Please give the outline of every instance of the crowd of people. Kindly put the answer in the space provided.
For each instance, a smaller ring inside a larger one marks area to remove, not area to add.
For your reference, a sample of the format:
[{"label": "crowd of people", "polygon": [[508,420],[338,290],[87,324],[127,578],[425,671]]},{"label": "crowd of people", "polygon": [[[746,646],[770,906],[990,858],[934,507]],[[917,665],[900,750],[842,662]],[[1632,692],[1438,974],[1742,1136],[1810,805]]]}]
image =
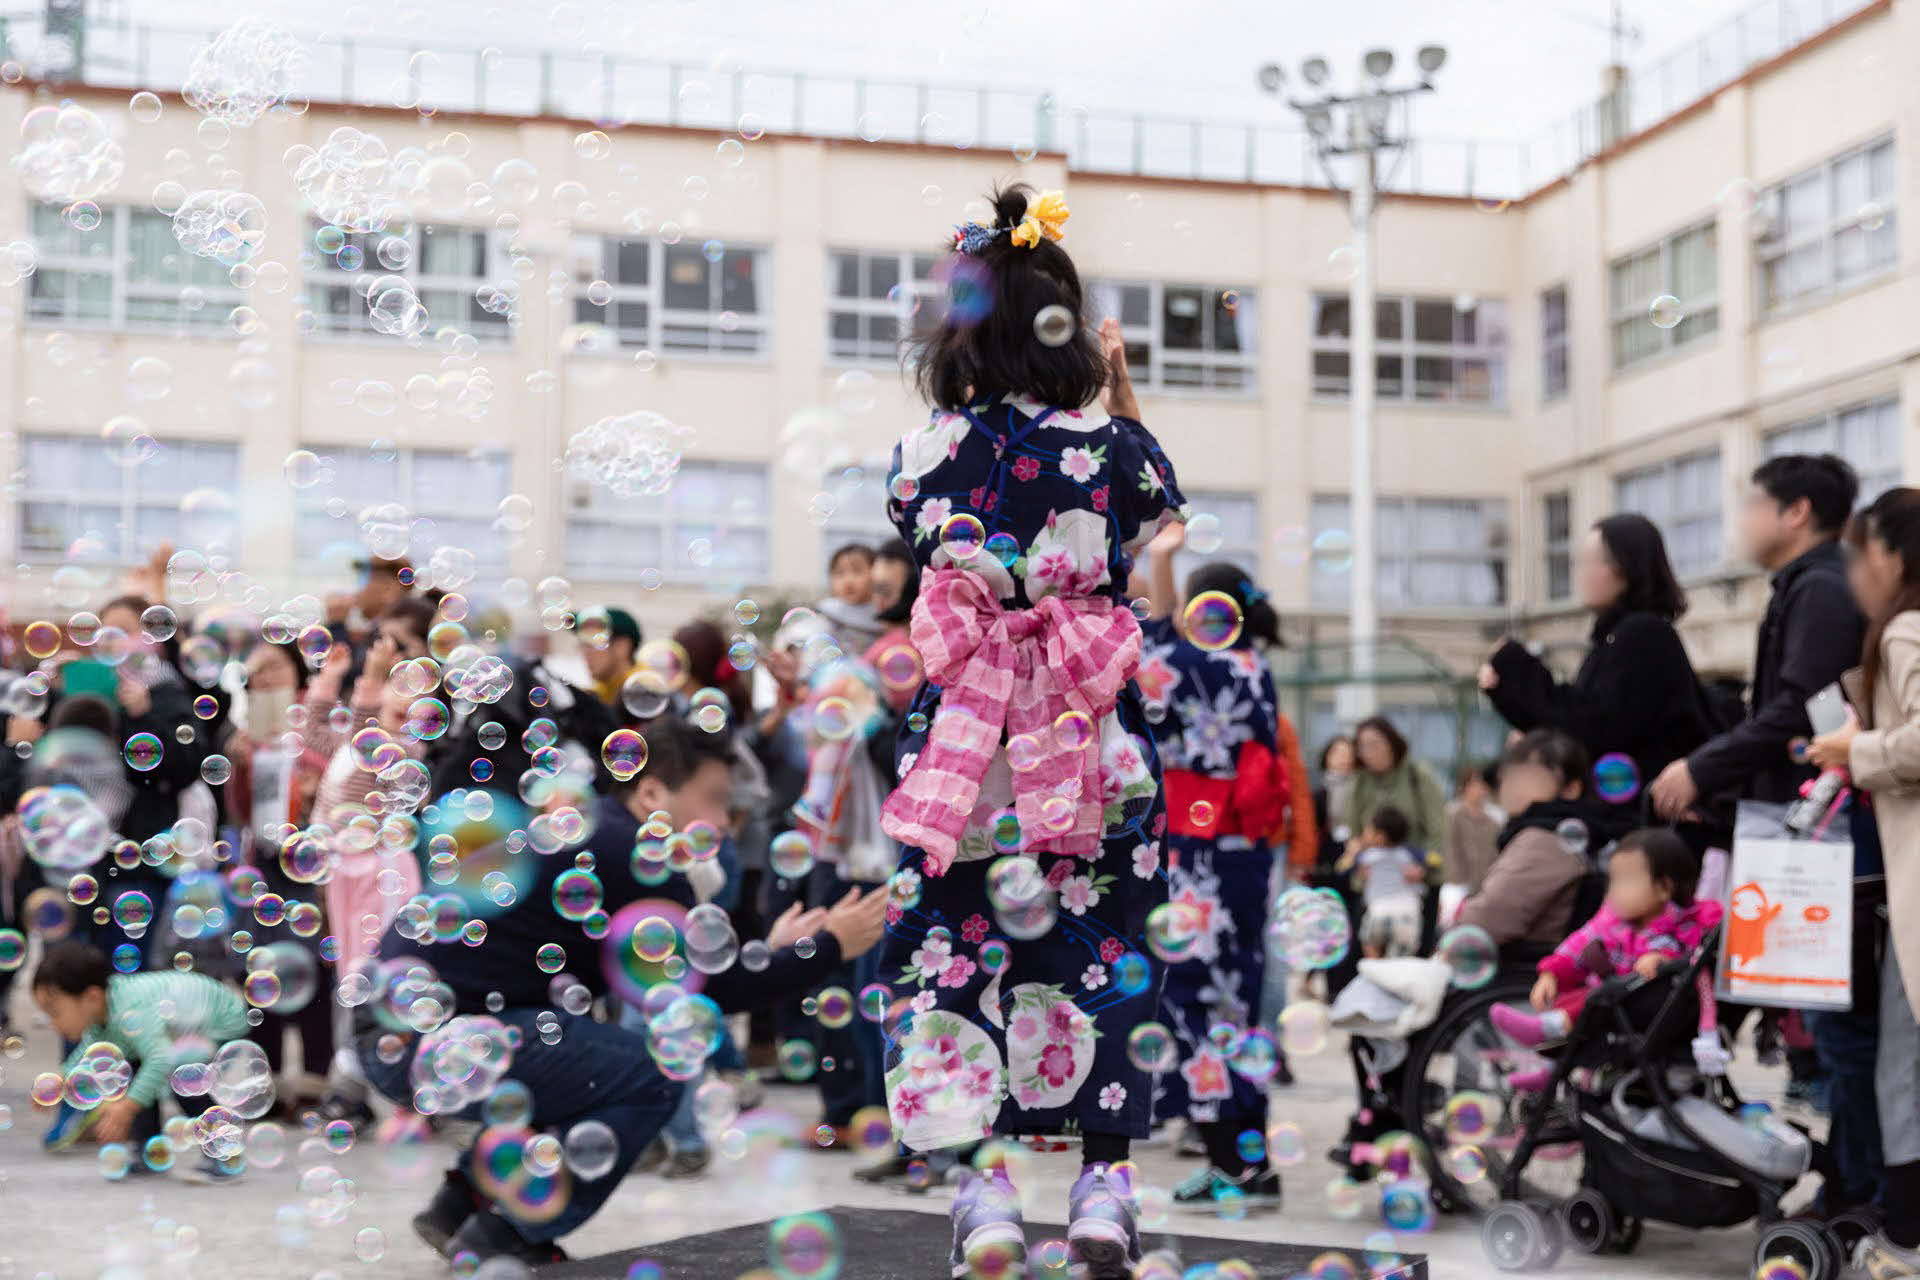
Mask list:
[{"label": "crowd of people", "polygon": [[[413,1223],[448,1258],[544,1264],[634,1169],[697,1178],[764,1074],[818,1085],[818,1148],[871,1152],[858,1176],[921,1188],[955,1168],[953,1275],[1000,1275],[1025,1252],[1020,1199],[999,1143],[1068,1134],[1083,1162],[1066,1207],[1070,1248],[1089,1276],[1132,1276],[1142,1260],[1132,1144],[1179,1121],[1194,1171],[1170,1193],[1178,1206],[1277,1207],[1283,1194],[1271,1134],[1291,1080],[1282,1006],[1331,1001],[1373,964],[1431,955],[1462,927],[1534,952],[1531,1006],[1497,1014],[1513,1043],[1535,1049],[1565,1039],[1605,980],[1648,979],[1709,944],[1724,905],[1709,869],[1730,845],[1734,801],[1790,802],[1819,769],[1848,770],[1856,877],[1885,884],[1884,911],[1862,918],[1852,1010],[1765,1018],[1762,1035],[1807,1045],[1804,1075],[1830,1119],[1815,1214],[1879,1213],[1856,1260],[1876,1280],[1920,1275],[1920,986],[1901,975],[1920,963],[1920,800],[1920,490],[1892,489],[1858,510],[1853,472],[1834,457],[1775,457],[1756,470],[1741,520],[1746,554],[1773,576],[1748,700],[1715,694],[1696,675],[1676,625],[1688,605],[1654,524],[1631,512],[1606,517],[1581,542],[1575,578],[1594,621],[1587,659],[1564,681],[1518,638],[1489,654],[1478,684],[1514,731],[1499,761],[1460,767],[1449,789],[1387,716],[1369,716],[1307,758],[1272,680],[1282,622],[1252,573],[1223,560],[1174,580],[1188,510],[1167,452],[1142,424],[1117,326],[1089,333],[1059,197],[1010,188],[952,244],[987,280],[985,312],[930,326],[912,367],[933,414],[900,440],[887,488],[899,541],[834,551],[825,598],[774,620],[743,599],[652,639],[624,607],[580,608],[572,626],[579,662],[512,654],[471,631],[464,597],[420,589],[405,558],[368,557],[351,599],[300,598],[250,625],[169,605],[191,568],[162,555],[127,591],[91,611],[20,627],[0,701],[0,996],[20,975],[65,1053],[33,1091],[50,1112],[49,1150],[97,1140],[112,1178],[194,1161],[206,1179],[240,1177],[271,1110],[320,1126],[480,1124]],[[1339,944],[1315,948],[1289,937],[1289,894],[1337,900]],[[1385,1120],[1362,1107],[1337,1158],[1364,1176]],[[1814,736],[1806,700],[1839,683],[1854,708],[1846,727]]]}]

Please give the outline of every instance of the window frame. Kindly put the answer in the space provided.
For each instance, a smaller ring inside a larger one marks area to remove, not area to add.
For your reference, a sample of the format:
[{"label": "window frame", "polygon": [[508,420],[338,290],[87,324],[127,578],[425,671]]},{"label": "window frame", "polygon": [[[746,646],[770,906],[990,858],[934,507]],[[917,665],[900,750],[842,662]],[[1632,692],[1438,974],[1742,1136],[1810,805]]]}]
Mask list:
[{"label": "window frame", "polygon": [[1240,515],[1251,515],[1251,532],[1249,540],[1238,541],[1228,535],[1228,521],[1222,519],[1223,542],[1212,553],[1200,554],[1183,545],[1174,555],[1173,566],[1176,589],[1182,589],[1189,573],[1206,564],[1223,561],[1236,563],[1257,583],[1261,580],[1263,567],[1263,510],[1260,490],[1190,488],[1185,491],[1190,517],[1206,514],[1219,515],[1223,508],[1236,508],[1236,522]]},{"label": "window frame", "polygon": [[[144,495],[140,483],[147,465],[118,466],[96,436],[53,430],[28,430],[19,435],[19,469],[27,476],[23,494],[15,502],[14,527],[17,559],[30,564],[59,564],[71,558],[66,548],[87,529],[67,529],[61,547],[41,547],[28,535],[27,518],[31,507],[57,504],[74,509],[111,506],[117,510],[114,524],[98,532],[118,540],[106,562],[116,566],[140,564],[151,552],[153,546],[140,544],[140,511],[158,509],[177,511],[181,500],[198,489],[217,486],[191,484],[172,493]],[[117,494],[110,494],[106,488],[93,489],[53,483],[31,471],[29,455],[39,439],[100,449],[97,464],[78,473],[91,480],[106,476],[118,477]],[[191,438],[171,441],[160,447],[223,451],[230,455],[234,491],[242,480],[242,448],[240,440]],[[238,502],[231,512],[230,552],[237,560],[244,541],[244,523]],[[194,479],[206,463],[197,464]]]},{"label": "window frame", "polygon": [[[1562,282],[1542,290],[1540,294],[1541,352],[1541,400],[1544,405],[1568,397],[1571,382],[1570,297],[1568,283]],[[1557,298],[1558,328],[1552,321]]]},{"label": "window frame", "polygon": [[[1511,311],[1506,298],[1475,296],[1470,312],[1488,308],[1479,323],[1480,337],[1471,345],[1452,340],[1442,344],[1416,338],[1416,311],[1421,304],[1444,305],[1455,318],[1463,314],[1456,298],[1411,293],[1376,296],[1375,334],[1376,398],[1379,402],[1430,408],[1446,407],[1476,411],[1506,411],[1510,406]],[[1351,304],[1349,294],[1314,291],[1309,294],[1309,388],[1313,399],[1344,402],[1351,397],[1352,353],[1352,318],[1350,310],[1346,335],[1320,334],[1320,308],[1329,303]],[[1465,363],[1483,362],[1487,365],[1489,395],[1485,398],[1420,396],[1419,360],[1446,359],[1455,369],[1451,387],[1464,385],[1458,370]],[[1316,363],[1321,355],[1346,356],[1346,376],[1340,384],[1317,373]],[[1377,370],[1382,359],[1399,359],[1402,368],[1397,391],[1385,391]],[[1380,335],[1379,310],[1390,305],[1399,308],[1399,335],[1390,337]]]},{"label": "window frame", "polygon": [[[398,448],[391,463],[379,464],[393,468],[395,496],[389,499],[340,492],[330,483],[296,491],[293,507],[293,542],[297,561],[317,561],[326,547],[336,542],[351,541],[352,520],[330,516],[325,506],[336,497],[347,502],[350,513],[374,501],[393,501],[405,508],[410,518],[433,521],[436,533],[444,520],[472,521],[477,513],[490,522],[499,501],[513,492],[513,449],[506,447],[482,447],[465,449],[424,445]],[[455,494],[428,493],[423,503],[415,474],[420,454],[471,459],[476,452],[502,463],[500,495],[478,494],[466,488]],[[481,575],[505,575],[512,554],[500,537],[486,539],[478,546],[436,537],[432,543],[409,549],[409,556],[422,567],[434,549],[446,545],[463,546],[474,553]],[[367,444],[348,442],[304,442],[299,446],[325,459],[367,451]],[[329,537],[312,546],[305,540],[310,517],[315,515],[340,523],[347,532],[342,538]]]},{"label": "window frame", "polygon": [[[1089,321],[1096,325],[1109,316],[1119,321],[1129,357],[1129,372],[1138,388],[1159,394],[1245,399],[1259,397],[1259,346],[1260,336],[1259,291],[1253,286],[1107,277],[1092,280],[1087,289]],[[1235,306],[1248,306],[1253,319],[1251,349],[1239,351],[1220,350],[1210,346],[1177,348],[1166,345],[1165,309],[1168,290],[1197,292],[1202,296],[1202,334],[1215,332],[1223,299],[1234,294]],[[1145,324],[1129,324],[1125,317],[1125,290],[1145,290],[1147,319]],[[1191,368],[1202,381],[1170,381],[1165,372],[1169,365]],[[1238,375],[1238,383],[1214,383],[1217,370]],[[1144,347],[1146,364],[1139,368],[1136,352]]]},{"label": "window frame", "polygon": [[[1386,538],[1376,539],[1380,554],[1376,593],[1384,610],[1396,613],[1490,615],[1509,608],[1514,598],[1512,537],[1509,529],[1510,503],[1506,495],[1435,495],[1387,494],[1376,499],[1376,522],[1396,506],[1408,535],[1403,546],[1391,546]],[[1504,539],[1479,549],[1421,547],[1414,533],[1423,508],[1430,517],[1442,509],[1475,506],[1485,529],[1506,531]],[[1421,572],[1438,564],[1453,566],[1491,565],[1495,599],[1489,602],[1417,600],[1417,582],[1428,580]],[[1309,534],[1315,540],[1330,528],[1345,527],[1351,520],[1351,494],[1318,492],[1310,496]],[[1345,590],[1338,601],[1320,587],[1325,583],[1344,580],[1345,575],[1329,575],[1309,566],[1309,601],[1318,609],[1345,607]],[[1322,525],[1322,513],[1338,503],[1341,511],[1337,525]],[[1391,577],[1398,584],[1390,594],[1379,589]]]},{"label": "window frame", "polygon": [[[826,310],[825,323],[826,361],[830,367],[861,367],[899,363],[905,343],[915,335],[915,316],[929,314],[929,306],[936,305],[944,290],[934,275],[942,256],[922,249],[874,249],[829,244],[824,265]],[[865,289],[872,261],[891,260],[897,285],[908,286],[899,299],[842,294],[839,290],[839,257],[857,257],[861,288]],[[882,353],[867,332],[871,319],[892,319],[897,334]],[[855,318],[856,330],[852,350],[842,349],[834,332],[835,319],[843,317]]]},{"label": "window frame", "polygon": [[[1765,232],[1754,241],[1755,288],[1762,320],[1785,315],[1830,299],[1843,292],[1897,273],[1899,266],[1898,225],[1898,157],[1892,132],[1845,150],[1774,183],[1759,194],[1755,214],[1769,219]],[[1825,215],[1814,228],[1789,235],[1784,227],[1787,190],[1814,177],[1820,179],[1826,204]],[[1822,269],[1817,286],[1776,299],[1773,273],[1799,252],[1820,246]],[[1845,234],[1857,230],[1885,249],[1884,257],[1853,276],[1841,276],[1838,250]],[[1866,200],[1845,213],[1838,212],[1841,166],[1856,159],[1864,160],[1868,184]],[[1882,149],[1888,154],[1884,169],[1891,181],[1884,195],[1874,192],[1874,178],[1883,170],[1873,159]],[[1870,229],[1865,226],[1867,205],[1878,205],[1883,225]]]},{"label": "window frame", "polygon": [[[1905,472],[1904,459],[1899,448],[1901,434],[1900,395],[1896,392],[1844,404],[1764,430],[1760,442],[1762,459],[1770,459],[1787,452],[1832,453],[1849,462],[1861,481],[1856,508],[1871,501],[1881,492],[1902,482]],[[1890,457],[1873,459],[1873,466],[1866,465],[1847,446],[1846,432],[1854,415],[1868,412],[1889,415],[1893,426],[1889,434],[1893,447]],[[1812,440],[1786,447],[1778,447],[1788,436],[1813,436]]]},{"label": "window frame", "polygon": [[[662,583],[679,586],[706,585],[737,580],[743,584],[762,585],[773,577],[773,523],[770,503],[774,484],[773,469],[767,463],[732,459],[682,459],[671,487],[662,498],[634,501],[618,499],[598,485],[570,477],[561,532],[565,573],[577,580],[609,582],[638,582],[651,570],[659,572]],[[660,538],[659,563],[645,563],[645,556],[635,556],[632,565],[609,569],[597,564],[589,567],[577,560],[574,544],[576,526],[585,524],[628,530],[658,530]],[[756,571],[738,572],[726,565],[695,566],[685,557],[685,528],[710,525],[715,533],[745,528],[758,536],[762,565]],[[686,477],[705,470],[756,474],[761,493],[748,501],[745,515],[736,510],[705,516],[697,509],[681,507]],[[611,505],[595,506],[597,499]]]},{"label": "window frame", "polygon": [[[309,236],[300,257],[309,312],[315,321],[305,336],[311,340],[408,344],[429,341],[438,330],[450,327],[467,334],[487,348],[512,347],[518,325],[512,316],[482,311],[489,319],[481,323],[473,319],[478,286],[489,285],[519,287],[511,271],[504,230],[455,222],[409,222],[403,231],[346,232],[347,243],[363,246],[362,266],[350,271],[338,266],[337,254],[322,254],[312,236],[329,224],[309,214]],[[420,335],[383,334],[372,328],[361,281],[390,275],[406,280],[427,312],[428,326]],[[426,239],[430,232],[481,236],[485,271],[480,275],[460,276],[422,271]],[[378,262],[375,250],[381,240],[403,233],[412,246],[407,262],[395,271]],[[428,295],[456,293],[462,298],[462,314],[453,321],[437,315]],[[335,312],[327,302],[333,290],[345,290],[349,303],[345,312]]]},{"label": "window frame", "polygon": [[[1680,350],[1698,345],[1720,332],[1718,220],[1710,216],[1681,227],[1638,249],[1608,261],[1609,337],[1613,371],[1618,374]],[[1683,296],[1677,274],[1678,248],[1689,236],[1706,235],[1709,247],[1706,260],[1713,264],[1712,289],[1693,296]],[[1619,273],[1651,257],[1655,259],[1658,282],[1653,295],[1624,297]],[[1661,295],[1675,296],[1682,308],[1682,320],[1667,329],[1653,325],[1648,315],[1652,302]],[[1638,326],[1656,335],[1650,348],[1630,354],[1623,352],[1622,333],[1639,331],[1629,326]]]},{"label": "window frame", "polygon": [[[1571,490],[1562,488],[1541,494],[1542,580],[1542,598],[1550,602],[1566,601],[1573,598],[1572,579],[1573,516]],[[1556,507],[1558,507],[1558,528],[1556,528]]]},{"label": "window frame", "polygon": [[[1651,520],[1660,531],[1677,577],[1686,582],[1716,577],[1727,565],[1725,533],[1725,459],[1720,446],[1716,444],[1620,471],[1613,474],[1614,511],[1635,511]],[[1680,504],[1682,468],[1709,458],[1714,460],[1713,506],[1685,507]],[[1680,525],[1701,522],[1712,530],[1714,553],[1711,562],[1696,565],[1682,555],[1683,539],[1677,535]],[[1649,511],[1627,498],[1624,487],[1656,475],[1664,475],[1669,507],[1663,511]]]},{"label": "window frame", "polygon": [[[107,231],[108,255],[100,258],[48,249],[41,239],[48,232],[34,224],[43,211],[58,220],[62,207],[40,201],[28,200],[27,237],[36,249],[35,272],[22,283],[22,320],[26,327],[163,335],[188,338],[223,337],[237,342],[241,336],[230,326],[230,312],[248,301],[248,290],[232,285],[228,270],[173,243],[185,266],[181,281],[146,283],[133,279],[132,224],[136,216],[167,225],[167,236],[172,237],[170,218],[153,210],[117,203],[99,206],[103,223],[92,232],[64,231],[68,234],[92,237]],[[132,317],[130,303],[179,301],[187,287],[200,289],[206,298],[200,307],[182,313],[209,317],[200,323],[157,323]],[[84,276],[102,277],[107,283],[107,314],[103,319],[79,315],[77,281]],[[35,284],[53,273],[63,273],[69,278],[60,315],[50,315],[35,308]],[[193,271],[207,272],[207,279],[193,279]]]},{"label": "window frame", "polygon": [[[705,260],[703,246],[681,241],[670,245],[656,236],[580,233],[571,237],[568,252],[573,282],[569,297],[572,307],[570,323],[600,323],[615,335],[619,350],[650,350],[660,358],[714,360],[730,363],[764,362],[772,358],[771,250],[758,244],[724,244],[719,262]],[[709,269],[707,310],[671,307],[666,304],[668,260],[676,250],[688,249],[701,257]],[[758,311],[744,312],[719,305],[725,289],[721,274],[736,254],[750,259]],[[646,244],[648,281],[640,285],[617,280],[620,245]],[[621,303],[645,305],[647,318],[640,340],[633,340],[634,330],[612,322]],[[675,330],[705,332],[706,346],[668,342],[669,333]],[[611,292],[607,304],[594,304],[587,296],[587,288],[597,280],[607,283]],[[743,334],[752,340],[750,346],[728,346],[726,340]],[[589,307],[602,313],[598,320],[582,313]],[[721,322],[728,314],[735,320],[730,329]]]}]

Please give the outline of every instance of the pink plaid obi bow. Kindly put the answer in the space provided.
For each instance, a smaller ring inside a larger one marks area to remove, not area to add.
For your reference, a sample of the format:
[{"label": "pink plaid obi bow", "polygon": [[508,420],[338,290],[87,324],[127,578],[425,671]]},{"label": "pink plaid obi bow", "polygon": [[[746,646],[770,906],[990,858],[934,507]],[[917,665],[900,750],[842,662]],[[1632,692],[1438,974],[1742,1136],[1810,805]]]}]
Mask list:
[{"label": "pink plaid obi bow", "polygon": [[[947,568],[926,575],[911,617],[911,636],[929,682],[942,688],[942,701],[921,754],[882,808],[882,829],[892,838],[925,851],[928,874],[945,874],[977,803],[985,777],[1003,736],[1031,735],[1011,778],[1024,851],[1096,857],[1103,833],[1099,724],[1137,668],[1142,641],[1138,620],[1107,598],[1044,598],[1030,609],[1007,611],[985,579],[969,571]],[[1089,718],[1072,732],[1056,734],[1055,724],[1071,710]]]}]

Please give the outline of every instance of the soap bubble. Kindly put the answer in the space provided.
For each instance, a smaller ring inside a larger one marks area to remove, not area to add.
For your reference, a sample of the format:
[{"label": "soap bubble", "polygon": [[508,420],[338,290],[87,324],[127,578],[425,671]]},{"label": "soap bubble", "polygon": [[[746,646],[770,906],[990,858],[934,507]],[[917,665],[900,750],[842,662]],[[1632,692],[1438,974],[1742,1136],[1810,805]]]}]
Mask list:
[{"label": "soap bubble", "polygon": [[188,197],[173,216],[173,233],[183,249],[197,256],[208,258],[230,267],[251,261],[258,253],[265,239],[267,219],[264,203],[256,196],[244,191],[205,190]]},{"label": "soap bubble", "polygon": [[1497,973],[1499,965],[1498,947],[1484,928],[1470,924],[1457,926],[1445,932],[1436,946],[1435,957],[1447,963],[1451,970],[1453,986],[1463,990],[1475,990],[1487,985]]},{"label": "soap bubble", "polygon": [[1194,595],[1183,611],[1184,630],[1188,640],[1198,648],[1209,651],[1225,649],[1239,639],[1243,629],[1243,615],[1239,604],[1232,595],[1220,591],[1207,591]]},{"label": "soap bubble", "polygon": [[1584,822],[1577,818],[1562,819],[1556,826],[1553,832],[1564,848],[1570,853],[1585,858],[1589,843],[1589,830]]},{"label": "soap bubble", "polygon": [[1593,773],[1595,792],[1600,798],[1610,804],[1625,804],[1637,796],[1642,785],[1637,763],[1625,753],[1613,752],[1601,756],[1594,766]]},{"label": "soap bubble", "polygon": [[1685,317],[1684,308],[1677,298],[1669,294],[1662,294],[1655,297],[1649,305],[1648,313],[1650,322],[1658,329],[1669,330],[1677,326]]},{"label": "soap bubble", "polygon": [[227,28],[195,53],[182,88],[183,99],[210,119],[236,127],[249,126],[287,96],[304,61],[303,49],[288,32],[254,19],[244,19]]},{"label": "soap bubble", "polygon": [[1047,347],[1062,347],[1072,340],[1079,330],[1072,312],[1065,305],[1051,304],[1042,308],[1035,314],[1033,326],[1036,339]]},{"label": "soap bubble", "polygon": [[1177,1045],[1171,1032],[1165,1025],[1155,1022],[1144,1022],[1135,1026],[1128,1035],[1127,1050],[1129,1060],[1139,1071],[1158,1072],[1169,1070],[1177,1061],[1178,1055]]},{"label": "soap bubble", "polygon": [[46,203],[66,205],[89,201],[110,191],[124,174],[125,160],[123,149],[96,114],[81,105],[72,104],[36,106],[21,119],[20,142],[12,163],[30,193]]}]

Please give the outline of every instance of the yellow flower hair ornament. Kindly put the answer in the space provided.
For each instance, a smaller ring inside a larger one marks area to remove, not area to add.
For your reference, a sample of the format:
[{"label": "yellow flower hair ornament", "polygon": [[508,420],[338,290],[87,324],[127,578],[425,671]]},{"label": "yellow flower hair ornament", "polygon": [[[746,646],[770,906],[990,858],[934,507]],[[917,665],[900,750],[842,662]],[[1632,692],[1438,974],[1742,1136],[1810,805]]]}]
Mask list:
[{"label": "yellow flower hair ornament", "polygon": [[1030,206],[1020,223],[1011,230],[1011,239],[1014,244],[1028,248],[1036,247],[1042,237],[1057,242],[1064,238],[1064,225],[1071,214],[1062,191],[1046,191]]}]

